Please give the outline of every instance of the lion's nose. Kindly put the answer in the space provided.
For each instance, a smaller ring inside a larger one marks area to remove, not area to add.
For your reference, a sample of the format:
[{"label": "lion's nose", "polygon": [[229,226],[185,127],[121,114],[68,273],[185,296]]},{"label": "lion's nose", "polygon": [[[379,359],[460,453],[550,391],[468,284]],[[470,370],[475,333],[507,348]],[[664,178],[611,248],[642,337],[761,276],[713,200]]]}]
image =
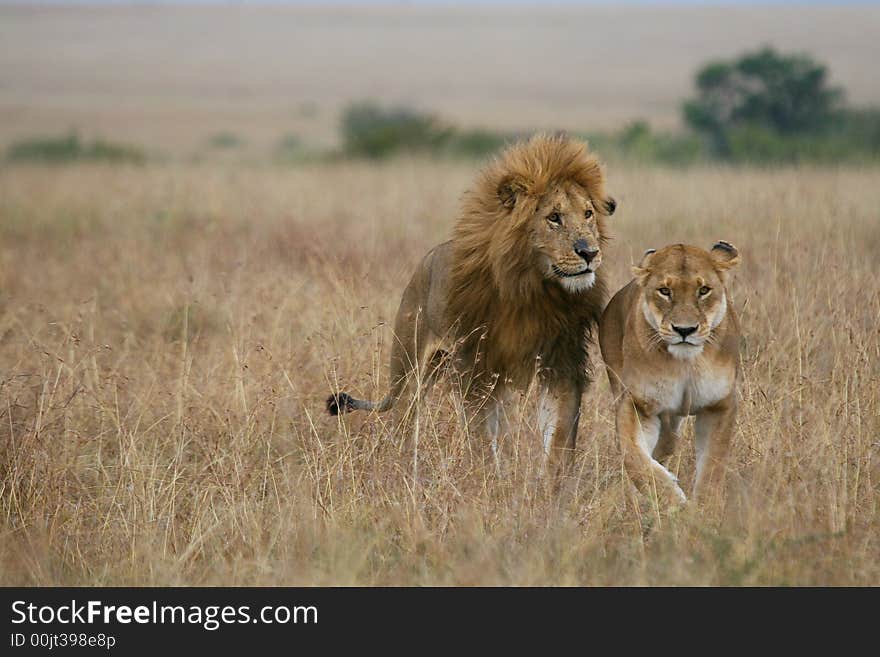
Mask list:
[{"label": "lion's nose", "polygon": [[599,248],[591,248],[585,239],[578,239],[573,246],[574,250],[585,262],[589,264],[599,252]]},{"label": "lion's nose", "polygon": [[674,331],[678,333],[683,339],[685,339],[697,330],[698,326],[679,326],[673,325],[672,327]]}]

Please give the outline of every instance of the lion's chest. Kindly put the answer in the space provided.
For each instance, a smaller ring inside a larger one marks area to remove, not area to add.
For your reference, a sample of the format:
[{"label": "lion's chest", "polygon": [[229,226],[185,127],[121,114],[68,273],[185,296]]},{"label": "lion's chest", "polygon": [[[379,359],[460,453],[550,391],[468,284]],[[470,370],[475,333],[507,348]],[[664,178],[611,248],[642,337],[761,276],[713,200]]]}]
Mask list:
[{"label": "lion's chest", "polygon": [[521,387],[527,386],[536,373],[541,372],[562,379],[580,380],[585,376],[586,356],[586,322],[554,322],[545,317],[538,319],[518,320],[491,336],[484,345],[488,367],[498,374]]},{"label": "lion's chest", "polygon": [[668,376],[657,376],[631,387],[638,397],[654,413],[668,412],[680,415],[693,414],[712,406],[729,396],[733,388],[735,376],[733,371],[728,368],[718,367],[705,367],[697,369],[679,371]]}]

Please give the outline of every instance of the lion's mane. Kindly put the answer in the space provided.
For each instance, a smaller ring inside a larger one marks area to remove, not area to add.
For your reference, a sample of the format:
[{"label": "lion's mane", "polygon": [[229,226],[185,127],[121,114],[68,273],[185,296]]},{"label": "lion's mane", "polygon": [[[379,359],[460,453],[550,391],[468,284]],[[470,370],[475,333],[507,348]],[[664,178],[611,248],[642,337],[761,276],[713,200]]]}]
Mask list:
[{"label": "lion's mane", "polygon": [[[456,337],[472,359],[476,372],[501,376],[524,387],[538,369],[544,377],[573,379],[585,384],[587,376],[587,348],[605,303],[606,291],[603,266],[598,269],[592,289],[574,295],[541,274],[530,239],[530,221],[543,195],[556,183],[574,182],[583,188],[594,204],[602,246],[607,242],[605,217],[614,211],[615,202],[605,195],[603,168],[584,143],[561,136],[540,135],[505,149],[480,175],[474,188],[465,194],[461,214],[454,229],[452,265],[447,312]],[[504,205],[509,195],[516,195],[515,206]]]}]

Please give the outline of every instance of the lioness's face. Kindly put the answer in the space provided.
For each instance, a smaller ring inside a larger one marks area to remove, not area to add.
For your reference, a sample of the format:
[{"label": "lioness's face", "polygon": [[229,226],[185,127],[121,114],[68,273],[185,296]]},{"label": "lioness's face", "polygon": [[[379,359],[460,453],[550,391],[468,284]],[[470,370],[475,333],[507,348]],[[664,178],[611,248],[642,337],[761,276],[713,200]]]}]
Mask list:
[{"label": "lioness's face", "polygon": [[647,322],[656,333],[656,338],[675,358],[690,359],[699,355],[707,342],[712,340],[713,332],[721,323],[727,313],[727,302],[724,284],[724,272],[738,263],[738,254],[734,246],[720,241],[710,252],[694,247],[677,244],[655,252],[648,252],[639,267],[633,268],[642,290],[642,311]]},{"label": "lioness's face", "polygon": [[533,245],[538,256],[538,263],[546,278],[556,281],[569,292],[580,292],[591,288],[595,281],[595,272],[602,264],[602,256],[598,210],[582,188],[574,184],[565,184],[552,187],[540,200],[531,221],[531,230]]}]

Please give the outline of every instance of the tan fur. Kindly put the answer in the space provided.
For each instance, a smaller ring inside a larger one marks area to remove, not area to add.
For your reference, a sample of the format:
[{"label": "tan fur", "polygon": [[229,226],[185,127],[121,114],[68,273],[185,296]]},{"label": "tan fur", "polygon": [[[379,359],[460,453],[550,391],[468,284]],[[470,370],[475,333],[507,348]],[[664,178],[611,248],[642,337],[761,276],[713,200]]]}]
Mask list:
[{"label": "tan fur", "polygon": [[598,322],[605,296],[601,250],[607,238],[605,219],[615,210],[616,202],[605,194],[603,169],[584,144],[561,136],[538,136],[508,148],[481,173],[474,188],[465,194],[462,210],[451,240],[434,248],[422,261],[404,293],[397,317],[391,359],[392,388],[379,404],[354,399],[341,392],[327,400],[330,412],[358,409],[388,410],[417,373],[432,382],[433,373],[445,352],[438,351],[426,361],[427,347],[443,342],[454,346],[451,362],[461,379],[467,404],[494,440],[503,438],[503,409],[498,410],[509,389],[525,389],[538,374],[555,418],[547,449],[554,469],[559,469],[574,447],[581,396],[587,381],[587,349],[590,330]]},{"label": "tan fur", "polygon": [[[652,493],[678,504],[685,498],[674,477],[660,464],[673,453],[683,417],[696,415],[697,469],[693,495],[700,500],[716,489],[723,471],[734,428],[738,369],[739,326],[726,286],[727,273],[739,263],[739,254],[731,244],[720,242],[710,251],[679,244],[646,254],[639,266],[632,268],[636,278],[614,295],[604,312],[599,327],[600,346],[617,406],[616,423],[626,471],[637,488],[645,494]],[[694,330],[684,337],[679,331]],[[691,344],[677,344],[686,338]]]}]

